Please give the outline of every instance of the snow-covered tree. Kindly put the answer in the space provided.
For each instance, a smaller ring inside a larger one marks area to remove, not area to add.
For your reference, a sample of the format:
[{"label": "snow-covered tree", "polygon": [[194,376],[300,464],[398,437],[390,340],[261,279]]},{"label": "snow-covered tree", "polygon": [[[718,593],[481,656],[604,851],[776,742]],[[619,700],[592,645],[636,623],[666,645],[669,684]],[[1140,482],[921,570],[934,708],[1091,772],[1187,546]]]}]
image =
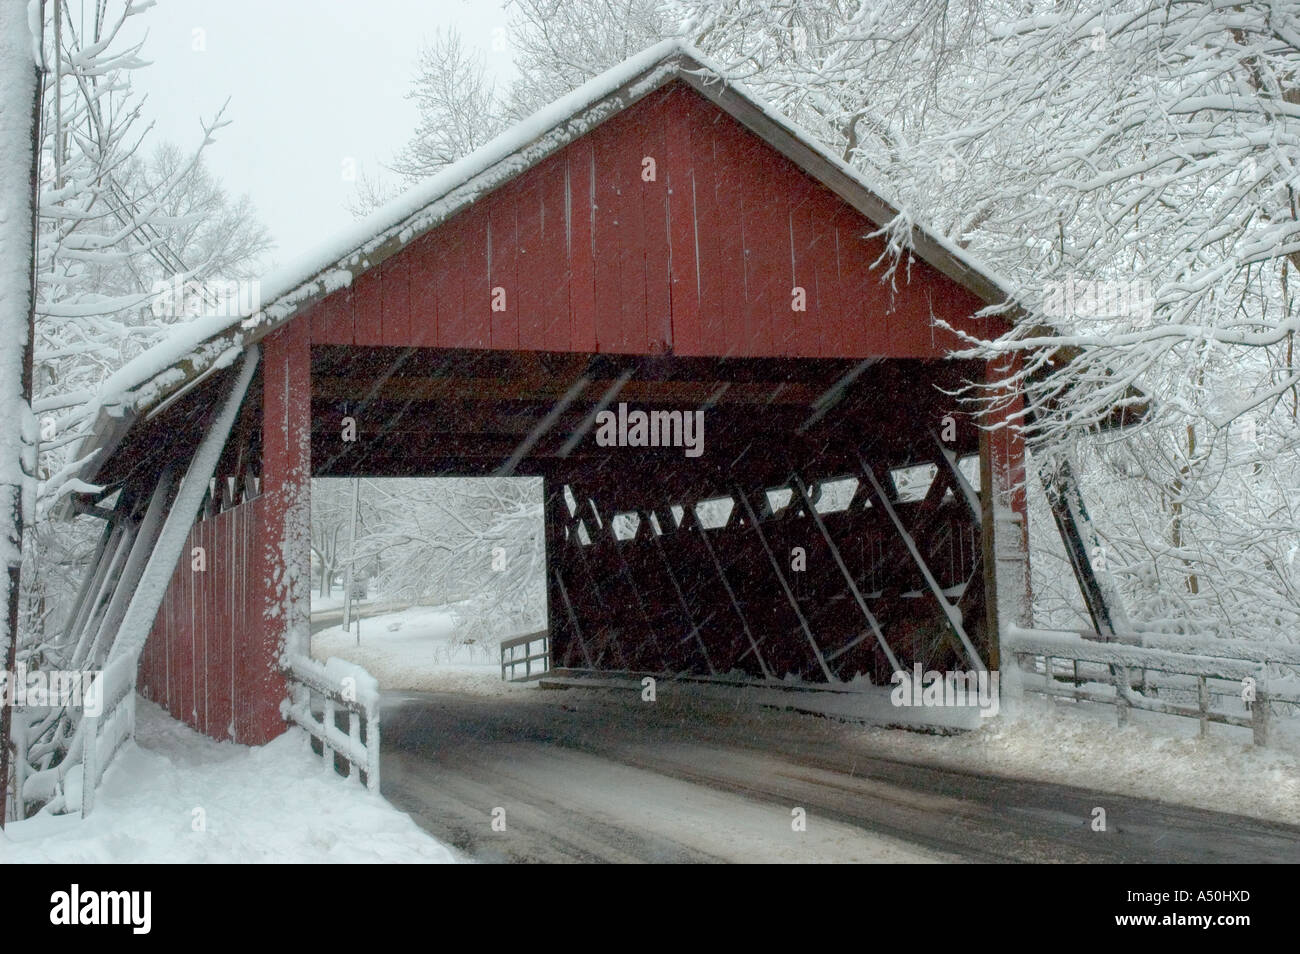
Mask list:
[{"label": "snow-covered tree", "polygon": [[[663,37],[684,38],[859,170],[904,211],[887,233],[904,254],[908,225],[921,224],[989,264],[1007,288],[1016,333],[997,343],[971,343],[973,355],[1017,353],[1034,416],[1024,419],[1042,465],[1061,453],[1074,456],[1105,541],[1106,561],[1142,625],[1279,638],[1300,618],[1295,559],[1300,537],[1292,506],[1300,480],[1300,373],[1294,351],[1300,235],[1297,164],[1300,126],[1300,7],[1269,2],[1123,0],[512,0],[506,37],[517,78],[488,97],[480,66],[470,70],[484,132],[526,115]],[[425,142],[443,160],[455,159],[478,142],[430,136],[430,130],[459,128],[448,105],[458,74],[425,70],[416,87],[434,91],[408,154]],[[1044,616],[1075,619],[1079,600],[1058,586],[1050,519],[1032,521]],[[1142,431],[1101,438],[1095,428],[1115,407],[1139,405],[1147,412]]]},{"label": "snow-covered tree", "polygon": [[[460,637],[480,643],[540,628],[545,622],[545,555],[540,480],[524,478],[448,479],[365,479],[361,485],[357,543],[350,557],[345,552],[338,565],[352,559],[354,568],[376,566],[378,587],[386,597],[427,604],[466,603],[460,615]],[[350,480],[319,480],[313,483],[313,513],[319,500],[334,501],[323,506],[330,513],[350,513]],[[345,524],[338,534],[344,552],[350,535]],[[328,515],[320,520],[322,533],[338,521]]]},{"label": "snow-covered tree", "polygon": [[39,207],[36,370],[37,410],[43,421],[43,502],[48,505],[67,489],[62,481],[69,462],[63,452],[87,423],[82,409],[103,378],[160,338],[168,325],[187,318],[192,310],[174,303],[158,308],[157,285],[189,282],[191,288],[216,280],[247,280],[270,241],[255,219],[248,200],[231,198],[203,165],[202,154],[224,122],[220,113],[202,124],[203,138],[189,151],[151,139],[152,125],[143,119],[144,99],[131,88],[131,73],[147,65],[141,56],[143,41],[127,41],[128,25],[148,7],[124,2],[95,4],[83,36],[80,20],[55,15],[67,5],[51,4],[47,12],[45,61],[49,72],[44,89]]},{"label": "snow-covered tree", "polygon": [[319,596],[329,598],[332,594],[333,579],[347,555],[351,531],[351,481],[326,479],[313,482],[311,498],[311,546],[314,569],[318,567],[320,574]]},{"label": "snow-covered tree", "polygon": [[[24,526],[30,523],[36,435],[31,408],[32,277],[34,232],[33,200],[35,120],[38,42],[31,29],[25,5],[13,3],[0,7],[0,174],[0,330],[6,345],[0,349],[0,614],[0,655],[4,660],[4,680],[14,678]],[[7,821],[12,705],[2,702],[0,716],[0,828]]]},{"label": "snow-covered tree", "polygon": [[[90,423],[86,404],[104,378],[212,301],[206,290],[253,280],[270,241],[246,197],[232,197],[205,167],[202,154],[223,122],[219,116],[203,125],[203,137],[191,150],[157,140],[143,114],[144,99],[131,88],[131,74],[144,66],[142,43],[124,39],[147,6],[120,2],[97,4],[82,17],[69,17],[69,4],[45,4],[44,57],[46,72],[42,101],[41,177],[39,195],[34,405],[40,429],[40,515],[64,494],[80,489],[66,480],[74,464],[67,453]],[[72,523],[40,521],[32,525],[28,538],[25,628],[34,643],[56,633],[99,530],[97,520],[79,519]],[[187,289],[190,301],[175,301],[158,294],[159,287]]]}]

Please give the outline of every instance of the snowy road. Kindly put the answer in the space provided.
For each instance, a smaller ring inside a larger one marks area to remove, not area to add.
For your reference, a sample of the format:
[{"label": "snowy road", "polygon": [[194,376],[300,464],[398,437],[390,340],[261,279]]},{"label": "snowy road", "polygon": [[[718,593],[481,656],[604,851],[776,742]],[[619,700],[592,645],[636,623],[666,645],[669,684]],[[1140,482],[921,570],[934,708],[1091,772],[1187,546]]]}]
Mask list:
[{"label": "snowy road", "polygon": [[[974,775],[876,757],[855,740],[853,727],[825,719],[696,699],[642,703],[630,694],[542,690],[495,697],[404,693],[384,697],[383,794],[436,837],[480,861],[541,862],[588,861],[855,861],[1279,862],[1300,860],[1300,829],[1245,818],[1057,785]],[[1094,832],[1090,826],[1096,806],[1106,809],[1107,832]],[[793,810],[805,811],[806,831],[792,831]],[[505,824],[504,832],[492,828],[495,809]]]},{"label": "snowy road", "polygon": [[[362,603],[355,606],[353,618],[365,619],[388,614],[410,607],[408,602],[391,600],[370,604]],[[341,625],[343,617],[342,607],[312,611],[309,631],[313,634]]]}]

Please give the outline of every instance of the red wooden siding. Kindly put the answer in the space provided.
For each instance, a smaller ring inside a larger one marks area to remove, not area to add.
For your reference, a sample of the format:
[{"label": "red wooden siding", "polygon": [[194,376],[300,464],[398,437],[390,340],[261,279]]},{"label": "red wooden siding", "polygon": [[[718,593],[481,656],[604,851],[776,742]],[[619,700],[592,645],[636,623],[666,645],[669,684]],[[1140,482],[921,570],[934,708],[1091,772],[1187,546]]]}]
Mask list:
[{"label": "red wooden siding", "polygon": [[[261,631],[265,589],[265,568],[257,559],[259,529],[265,527],[266,498],[258,498],[194,525],[142,654],[139,669],[139,690],[184,723],[214,738],[256,744],[266,742],[284,729],[273,700],[269,719],[267,695],[262,673],[271,661],[251,637]],[[191,556],[196,546],[204,549],[206,569],[195,572]]]},{"label": "red wooden siding", "polygon": [[[139,670],[140,690],[188,725],[212,737],[252,744],[263,744],[285,730],[279,704],[288,693],[279,661],[286,645],[305,649],[309,639],[310,524],[309,519],[310,445],[309,441],[310,373],[305,323],[291,323],[265,339],[263,370],[263,457],[262,494],[252,501],[194,524],[142,654]],[[196,547],[204,548],[205,570],[194,571],[192,555]]]},{"label": "red wooden siding", "polygon": [[[582,138],[472,205],[308,312],[313,343],[424,346],[751,357],[938,357],[960,344],[954,336],[935,327],[930,315],[984,335],[993,330],[968,319],[984,303],[919,259],[900,265],[891,285],[882,281],[882,240],[864,238],[875,226],[689,86],[674,82],[606,121]],[[805,290],[807,311],[792,310],[793,288]],[[654,160],[655,181],[645,181],[641,172],[646,158]],[[492,311],[494,288],[504,291],[505,310]]]}]

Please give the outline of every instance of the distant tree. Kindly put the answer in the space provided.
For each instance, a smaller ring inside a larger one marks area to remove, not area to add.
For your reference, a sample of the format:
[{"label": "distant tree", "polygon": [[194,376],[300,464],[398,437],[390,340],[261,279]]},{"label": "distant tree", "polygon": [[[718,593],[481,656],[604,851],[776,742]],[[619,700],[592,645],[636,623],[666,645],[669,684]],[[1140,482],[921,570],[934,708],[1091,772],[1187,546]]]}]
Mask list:
[{"label": "distant tree", "polygon": [[27,638],[36,646],[56,637],[77,581],[77,562],[90,556],[100,525],[90,517],[54,524],[43,517],[63,495],[83,488],[68,480],[77,464],[69,455],[91,422],[88,403],[106,377],[167,334],[169,326],[192,317],[194,308],[157,308],[156,286],[179,279],[199,285],[253,279],[271,242],[247,198],[231,196],[204,165],[203,154],[224,122],[221,112],[202,125],[203,137],[191,151],[157,141],[143,115],[143,98],[131,89],[131,74],[146,66],[140,42],[125,39],[148,6],[118,0],[96,4],[83,35],[81,19],[68,18],[65,3],[55,30],[55,4],[45,4],[44,63],[47,73],[43,91],[36,265],[37,272],[34,410],[41,435],[37,517],[25,545]]},{"label": "distant tree", "polygon": [[363,515],[353,558],[359,566],[382,557],[378,585],[385,596],[415,602],[436,602],[464,598],[468,604],[460,610],[460,636],[467,641],[490,641],[542,626],[545,613],[544,573],[545,557],[540,481],[529,478],[365,480],[362,485]]}]

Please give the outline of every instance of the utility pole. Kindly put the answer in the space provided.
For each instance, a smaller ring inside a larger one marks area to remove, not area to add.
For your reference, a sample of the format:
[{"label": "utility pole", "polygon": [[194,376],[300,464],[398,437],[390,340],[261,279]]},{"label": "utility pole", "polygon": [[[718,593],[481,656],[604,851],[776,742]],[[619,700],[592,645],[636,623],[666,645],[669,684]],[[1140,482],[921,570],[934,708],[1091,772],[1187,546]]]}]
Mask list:
[{"label": "utility pole", "polygon": [[[351,507],[349,548],[348,553],[348,561],[345,568],[345,590],[343,628],[345,632],[350,628],[351,618],[351,609],[353,597],[353,585],[359,497],[359,478],[353,478],[353,491]],[[359,625],[357,631],[357,642],[359,646]]]}]

